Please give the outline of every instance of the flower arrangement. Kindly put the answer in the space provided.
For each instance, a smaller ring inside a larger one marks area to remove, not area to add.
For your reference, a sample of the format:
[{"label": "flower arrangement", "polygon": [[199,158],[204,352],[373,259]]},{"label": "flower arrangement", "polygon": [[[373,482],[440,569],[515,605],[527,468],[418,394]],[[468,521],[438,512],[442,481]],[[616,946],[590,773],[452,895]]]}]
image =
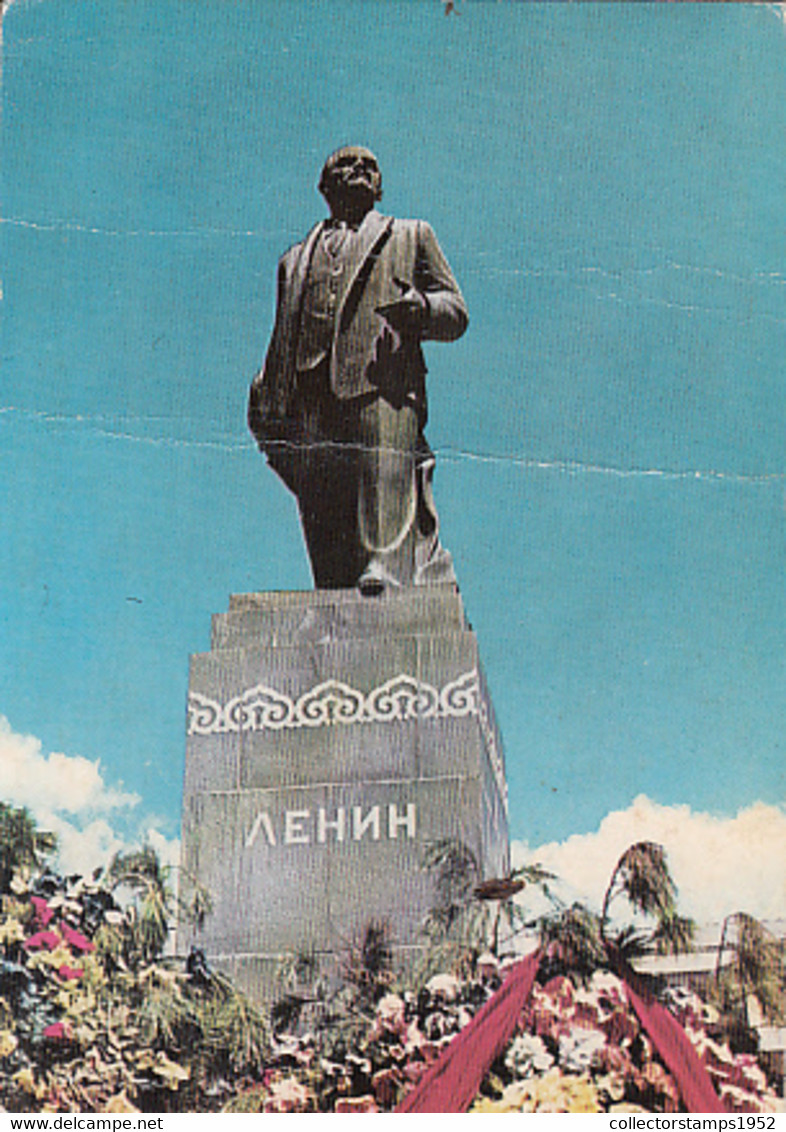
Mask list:
[{"label": "flower arrangement", "polygon": [[[59,877],[41,865],[18,868],[0,894],[0,1102],[6,1111],[126,1113],[148,1111],[291,1113],[391,1112],[412,1091],[501,987],[506,968],[492,952],[462,948],[455,967],[435,968],[432,954],[422,976],[394,977],[384,925],[369,924],[365,939],[351,947],[339,989],[316,998],[318,1007],[310,1016],[293,994],[286,1010],[267,1014],[249,1002],[195,952],[184,962],[163,956],[172,899],[154,853],[145,849],[115,861],[111,868],[91,879]],[[676,1083],[630,1005],[625,985],[604,963],[591,923],[574,915],[569,921],[572,952],[563,946],[558,963],[549,950],[509,1040],[484,1077],[470,1112],[680,1112],[683,1103]],[[727,1111],[738,1113],[779,1112],[779,1102],[754,1054],[730,1048],[718,1011],[685,988],[666,990],[663,1000],[696,1051]],[[120,883],[133,894],[123,905],[116,896]]]}]

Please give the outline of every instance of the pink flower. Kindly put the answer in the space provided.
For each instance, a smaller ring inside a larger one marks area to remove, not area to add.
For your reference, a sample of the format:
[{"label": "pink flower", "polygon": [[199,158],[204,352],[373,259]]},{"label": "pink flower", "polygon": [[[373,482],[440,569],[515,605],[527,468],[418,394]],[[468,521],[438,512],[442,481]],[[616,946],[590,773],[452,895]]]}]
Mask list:
[{"label": "pink flower", "polygon": [[94,950],[94,944],[83,935],[71,927],[67,923],[63,922],[60,926],[60,930],[63,938],[69,945],[77,950],[86,952]]},{"label": "pink flower", "polygon": [[639,1071],[631,1060],[628,1052],[614,1045],[608,1044],[600,1053],[599,1060],[601,1068],[608,1074],[623,1077],[640,1089],[644,1087],[644,1080]]},{"label": "pink flower", "polygon": [[734,1068],[729,1077],[730,1083],[747,1090],[758,1094],[766,1092],[767,1087],[767,1080],[765,1074],[759,1066],[755,1057],[749,1054],[737,1054],[734,1060]]},{"label": "pink flower", "polygon": [[403,1071],[407,1079],[411,1082],[417,1082],[426,1070],[427,1066],[425,1062],[417,1061],[410,1061],[403,1067]]},{"label": "pink flower", "polygon": [[542,993],[547,997],[553,999],[560,1010],[564,1010],[573,1006],[575,998],[575,993],[573,985],[569,979],[565,976],[556,976],[547,982],[542,988]]},{"label": "pink flower", "polygon": [[636,1019],[632,1012],[620,1009],[615,1011],[605,1020],[601,1023],[600,1027],[607,1035],[609,1042],[618,1045],[628,1045],[637,1037],[640,1028]]},{"label": "pink flower", "polygon": [[44,898],[36,896],[32,896],[31,901],[34,907],[37,919],[45,929],[48,924],[54,915],[54,911],[49,906]]},{"label": "pink flower", "polygon": [[573,984],[565,976],[559,976],[552,979],[542,987],[536,986],[533,990],[530,1000],[521,1017],[519,1029],[558,1041],[561,1035],[568,1032],[572,1027],[576,1010]]},{"label": "pink flower", "polygon": [[542,991],[538,995],[534,995],[523,1020],[524,1024],[523,1029],[528,1030],[541,1037],[546,1037],[558,1042],[560,1036],[571,1028],[574,1011],[572,1006],[563,1011],[556,1008],[554,1002],[545,996]]},{"label": "pink flower", "polygon": [[695,1031],[686,1027],[686,1031],[710,1073],[722,1078],[730,1077],[735,1067],[733,1056],[726,1042],[722,1044],[713,1040],[701,1031]]},{"label": "pink flower", "polygon": [[443,1046],[433,1041],[424,1040],[419,1046],[417,1051],[425,1062],[431,1062],[437,1059],[441,1054]]},{"label": "pink flower", "polygon": [[85,971],[81,968],[74,968],[64,964],[57,971],[58,976],[65,981],[81,978]]},{"label": "pink flower", "polygon": [[63,1022],[59,1022],[50,1025],[43,1030],[43,1037],[55,1040],[69,1040],[71,1035],[68,1026]]},{"label": "pink flower", "polygon": [[586,1028],[592,1029],[597,1028],[598,1024],[602,1021],[600,1011],[596,1002],[586,999],[579,999],[576,1004],[573,1017],[574,1024]]},{"label": "pink flower", "polygon": [[680,1096],[676,1085],[670,1074],[661,1066],[654,1061],[643,1067],[642,1076],[645,1086],[649,1086],[655,1093],[660,1095],[663,1111],[668,1113],[679,1112]]},{"label": "pink flower", "polygon": [[37,950],[43,948],[50,950],[54,950],[61,942],[60,937],[55,933],[51,931],[40,931],[28,938],[24,943],[24,947],[28,950]]}]

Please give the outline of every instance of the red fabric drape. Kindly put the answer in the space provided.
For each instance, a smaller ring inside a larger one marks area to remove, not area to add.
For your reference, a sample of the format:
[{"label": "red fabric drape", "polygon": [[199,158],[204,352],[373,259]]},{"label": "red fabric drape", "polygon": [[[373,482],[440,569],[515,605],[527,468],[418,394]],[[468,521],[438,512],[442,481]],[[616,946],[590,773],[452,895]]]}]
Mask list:
[{"label": "red fabric drape", "polygon": [[[472,1102],[489,1067],[513,1035],[521,1012],[530,995],[542,953],[537,951],[511,968],[503,984],[451,1043],[394,1111],[398,1113],[465,1113]],[[621,976],[631,1005],[661,1058],[674,1078],[689,1113],[722,1113],[726,1110],[717,1093],[707,1070],[680,1024],[647,990],[628,968]]]},{"label": "red fabric drape", "polygon": [[465,1113],[472,1102],[489,1067],[512,1036],[522,1010],[530,994],[540,960],[538,951],[511,967],[502,985],[462,1030],[394,1111],[398,1113]]},{"label": "red fabric drape", "polygon": [[722,1113],[727,1111],[716,1092],[708,1072],[682,1027],[672,1015],[646,991],[643,986],[626,974],[623,978],[630,1003],[664,1063],[674,1078],[688,1113]]}]

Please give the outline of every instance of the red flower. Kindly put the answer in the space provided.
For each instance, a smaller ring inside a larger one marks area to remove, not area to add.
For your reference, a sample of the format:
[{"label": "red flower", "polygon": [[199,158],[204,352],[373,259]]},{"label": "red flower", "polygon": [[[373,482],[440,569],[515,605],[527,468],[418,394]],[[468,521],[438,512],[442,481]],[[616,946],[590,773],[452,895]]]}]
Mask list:
[{"label": "red flower", "polygon": [[732,1085],[722,1084],[720,1088],[720,1094],[727,1110],[736,1113],[757,1113],[765,1111],[757,1097]]},{"label": "red flower", "polygon": [[600,1024],[600,1013],[597,1005],[590,1002],[581,1001],[576,1004],[573,1016],[573,1022],[575,1026],[587,1029],[596,1029]]}]

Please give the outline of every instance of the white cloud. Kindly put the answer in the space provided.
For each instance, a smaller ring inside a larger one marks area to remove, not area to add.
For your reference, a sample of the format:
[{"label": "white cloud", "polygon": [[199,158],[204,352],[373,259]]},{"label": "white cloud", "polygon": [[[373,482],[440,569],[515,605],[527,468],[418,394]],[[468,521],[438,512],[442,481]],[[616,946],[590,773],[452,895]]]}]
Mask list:
[{"label": "white cloud", "polygon": [[97,819],[81,826],[65,820],[54,814],[40,814],[39,819],[42,827],[54,832],[58,839],[57,863],[61,872],[66,875],[76,874],[88,875],[98,867],[107,864],[116,853],[125,852],[148,843],[157,853],[162,865],[178,867],[180,855],[180,843],[178,839],[169,839],[156,828],[143,823],[138,826],[133,836],[124,836],[103,819]]},{"label": "white cloud", "polygon": [[139,796],[105,784],[99,761],[92,762],[81,756],[71,756],[56,752],[43,754],[41,741],[34,736],[16,734],[5,717],[0,716],[0,797],[14,805],[25,805],[35,813],[41,809],[75,814],[90,811],[104,812],[116,808],[134,806],[140,801]]},{"label": "white cloud", "polygon": [[37,813],[37,818],[41,827],[54,832],[58,840],[57,864],[60,871],[66,875],[76,874],[89,875],[97,868],[109,862],[115,853],[126,850],[127,845],[105,819],[97,819],[80,826],[51,813]]},{"label": "white cloud", "polygon": [[169,839],[153,826],[145,831],[144,839],[157,853],[162,865],[177,868],[180,862],[180,850],[181,844],[179,839]]},{"label": "white cloud", "polygon": [[166,838],[160,831],[156,819],[148,816],[131,821],[131,812],[142,801],[138,795],[107,784],[99,762],[57,752],[45,754],[39,738],[14,732],[6,718],[0,715],[0,800],[29,809],[41,828],[54,832],[58,839],[57,865],[64,874],[87,874],[107,863],[115,853],[128,850],[147,842],[156,849],[163,864],[177,864],[179,859],[179,841]]},{"label": "white cloud", "polygon": [[537,861],[560,877],[578,898],[599,909],[606,886],[617,861],[626,848],[636,841],[649,840],[662,844],[667,851],[670,870],[679,890],[678,903],[681,912],[703,922],[721,919],[731,912],[742,911],[766,920],[786,917],[786,810],[760,802],[739,811],[735,817],[719,817],[691,810],[689,806],[663,806],[640,794],[627,809],[609,813],[595,832],[574,836],[531,849],[525,842],[512,843],[514,864]]}]

